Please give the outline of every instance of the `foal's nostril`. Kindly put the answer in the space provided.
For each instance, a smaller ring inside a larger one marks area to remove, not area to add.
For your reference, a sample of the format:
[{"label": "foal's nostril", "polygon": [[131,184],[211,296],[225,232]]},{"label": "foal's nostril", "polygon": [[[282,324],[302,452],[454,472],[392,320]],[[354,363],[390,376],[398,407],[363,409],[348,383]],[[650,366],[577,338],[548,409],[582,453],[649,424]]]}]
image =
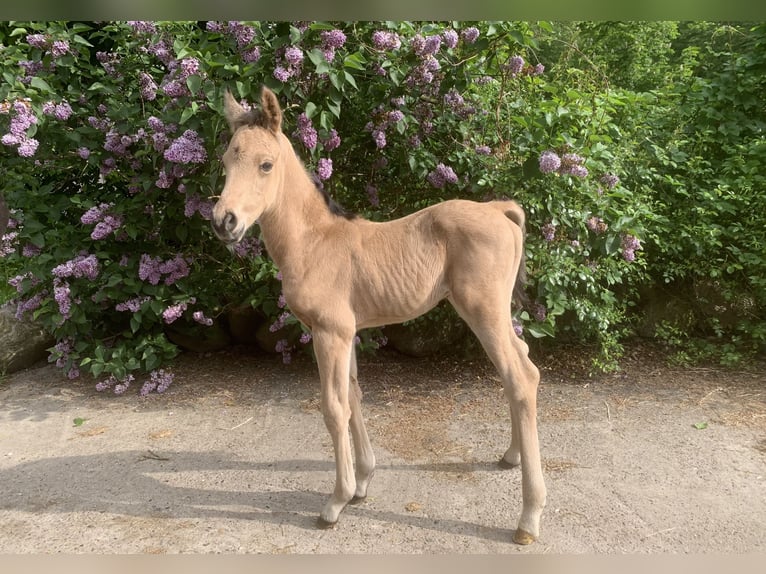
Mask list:
[{"label": "foal's nostril", "polygon": [[237,225],[237,219],[235,214],[231,212],[226,212],[222,222],[224,229],[229,232],[233,231]]}]

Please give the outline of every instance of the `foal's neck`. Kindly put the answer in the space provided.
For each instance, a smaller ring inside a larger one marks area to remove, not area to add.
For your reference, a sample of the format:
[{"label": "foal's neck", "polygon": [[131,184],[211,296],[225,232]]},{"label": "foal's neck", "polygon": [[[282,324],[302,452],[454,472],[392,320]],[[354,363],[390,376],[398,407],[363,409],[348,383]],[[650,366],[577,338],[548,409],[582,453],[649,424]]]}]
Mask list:
[{"label": "foal's neck", "polygon": [[281,189],[277,193],[276,202],[260,217],[260,226],[266,246],[270,256],[282,273],[283,278],[291,276],[302,277],[306,266],[313,264],[306,256],[307,248],[323,236],[328,226],[341,219],[330,212],[323,197],[289,143],[285,140],[283,154],[286,158]]}]

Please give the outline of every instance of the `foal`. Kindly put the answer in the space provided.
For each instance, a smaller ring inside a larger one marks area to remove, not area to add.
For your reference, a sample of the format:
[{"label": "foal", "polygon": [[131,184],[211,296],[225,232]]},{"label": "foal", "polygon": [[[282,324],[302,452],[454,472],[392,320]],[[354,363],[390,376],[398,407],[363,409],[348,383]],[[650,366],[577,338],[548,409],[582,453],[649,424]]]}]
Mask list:
[{"label": "foal", "polygon": [[[402,322],[420,316],[446,297],[474,332],[500,374],[510,406],[512,425],[511,443],[500,462],[503,467],[521,465],[523,507],[513,541],[527,545],[537,537],[546,494],[541,468],[536,421],[536,395],[540,372],[528,358],[528,346],[514,334],[511,319],[511,296],[523,258],[524,211],[513,201],[479,203],[462,200],[446,201],[394,221],[379,223],[341,215],[330,200],[318,190],[282,130],[282,112],[275,94],[263,87],[260,110],[247,111],[226,91],[224,105],[232,137],[223,158],[227,179],[213,213],[212,225],[217,236],[228,245],[238,243],[252,224],[259,223],[268,252],[281,271],[284,296],[293,314],[311,330],[321,381],[321,411],[333,442],[336,464],[336,485],[319,516],[319,527],[334,526],[346,504],[364,500],[376,464],[361,412],[361,398],[353,340],[358,329]],[[355,465],[352,460],[349,430],[353,438]]]}]

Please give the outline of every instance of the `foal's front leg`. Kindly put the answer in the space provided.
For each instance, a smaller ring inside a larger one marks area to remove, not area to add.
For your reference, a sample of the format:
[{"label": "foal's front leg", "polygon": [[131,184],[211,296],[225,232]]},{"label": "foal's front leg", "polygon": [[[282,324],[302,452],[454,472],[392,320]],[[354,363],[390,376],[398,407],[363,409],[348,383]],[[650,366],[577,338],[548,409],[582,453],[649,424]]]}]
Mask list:
[{"label": "foal's front leg", "polygon": [[334,332],[315,330],[313,334],[314,348],[320,373],[321,395],[320,399],[322,412],[326,426],[332,438],[336,464],[336,482],[334,491],[321,512],[318,521],[318,527],[328,528],[336,523],[341,512],[354,496],[356,487],[349,433],[349,424],[351,413],[349,393],[350,366],[353,335],[345,337]]}]

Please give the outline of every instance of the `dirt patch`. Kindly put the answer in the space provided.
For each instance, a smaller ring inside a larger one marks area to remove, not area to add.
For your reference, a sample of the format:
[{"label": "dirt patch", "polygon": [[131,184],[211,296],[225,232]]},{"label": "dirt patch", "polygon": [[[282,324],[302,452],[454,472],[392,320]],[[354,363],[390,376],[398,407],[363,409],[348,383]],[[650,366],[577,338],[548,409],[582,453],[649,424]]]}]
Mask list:
[{"label": "dirt patch", "polygon": [[96,392],[93,381],[67,381],[50,365],[12,375],[0,382],[0,552],[145,553],[556,553],[763,552],[766,517],[766,373],[763,362],[737,370],[672,368],[652,349],[627,358],[620,372],[590,378],[580,352],[536,357],[543,376],[538,397],[540,441],[548,498],[540,541],[524,549],[509,542],[520,507],[520,472],[499,470],[497,461],[509,444],[510,422],[501,384],[486,360],[406,359],[389,353],[359,361],[366,420],[379,465],[366,502],[346,509],[335,531],[315,530],[315,517],[334,484],[332,447],[319,411],[317,368],[306,358],[284,366],[278,358],[233,351],[208,355],[183,355],[175,366],[176,381],[165,394],[141,398],[132,389],[122,397]]}]

